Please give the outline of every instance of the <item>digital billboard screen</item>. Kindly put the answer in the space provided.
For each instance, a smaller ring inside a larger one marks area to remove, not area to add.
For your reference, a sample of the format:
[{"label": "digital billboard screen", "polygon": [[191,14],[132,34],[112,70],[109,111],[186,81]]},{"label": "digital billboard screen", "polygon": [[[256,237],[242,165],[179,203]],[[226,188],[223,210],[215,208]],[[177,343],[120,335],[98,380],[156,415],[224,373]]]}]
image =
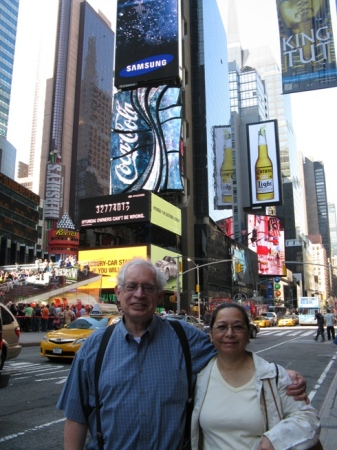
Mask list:
[{"label": "digital billboard screen", "polygon": [[128,261],[136,257],[147,259],[148,254],[148,250],[147,246],[140,246],[136,247],[124,247],[100,249],[84,250],[79,251],[78,261],[81,266],[88,264],[90,271],[102,275],[101,288],[104,289],[111,289],[115,288],[117,281],[117,275],[120,268]]},{"label": "digital billboard screen", "polygon": [[136,1],[118,0],[117,5],[116,40],[115,79],[115,86],[119,89],[129,89],[137,86],[165,84],[171,80],[176,83],[179,78],[179,28],[180,16],[178,0],[148,0]]},{"label": "digital billboard screen", "polygon": [[114,97],[111,143],[111,176],[112,194],[119,194],[123,192],[134,192],[142,189],[154,192],[183,191],[181,146],[182,126],[181,110],[182,108],[181,89],[165,86],[160,86],[155,88],[139,88],[134,90],[117,93]]},{"label": "digital billboard screen", "polygon": [[137,222],[146,222],[150,220],[150,192],[138,192],[140,193],[114,195],[83,199],[80,200],[79,207],[80,223],[82,227],[91,227],[115,225]]},{"label": "digital billboard screen", "polygon": [[281,220],[274,216],[257,215],[249,214],[247,216],[247,226],[248,248],[256,253],[258,257],[258,271],[259,275],[282,276],[286,276],[285,257],[285,247],[284,226]]},{"label": "digital billboard screen", "polygon": [[282,191],[279,150],[278,129],[276,120],[270,120],[246,125],[247,133],[247,144],[249,160],[249,173],[250,183],[251,207],[262,206],[282,205]]}]

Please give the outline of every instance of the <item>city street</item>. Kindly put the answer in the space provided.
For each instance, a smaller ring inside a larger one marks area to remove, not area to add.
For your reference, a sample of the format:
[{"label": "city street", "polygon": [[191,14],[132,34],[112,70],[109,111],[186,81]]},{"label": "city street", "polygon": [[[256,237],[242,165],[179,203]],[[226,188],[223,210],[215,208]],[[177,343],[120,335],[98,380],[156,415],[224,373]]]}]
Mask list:
[{"label": "city street", "polygon": [[[64,420],[63,413],[56,410],[55,406],[71,365],[68,361],[52,362],[39,356],[39,346],[23,348],[20,357],[7,363],[5,370],[11,373],[9,387],[1,390],[0,413],[0,445],[3,450],[19,450],[29,448],[36,450],[45,449],[47,441],[50,450],[63,448],[63,432]],[[313,341],[317,327],[297,327],[280,328],[274,327],[261,330],[256,339],[251,340],[250,348],[262,357],[291,369],[299,371],[307,380],[308,392],[314,406],[319,410],[322,406],[337,368],[337,346],[328,341],[322,343]]]}]

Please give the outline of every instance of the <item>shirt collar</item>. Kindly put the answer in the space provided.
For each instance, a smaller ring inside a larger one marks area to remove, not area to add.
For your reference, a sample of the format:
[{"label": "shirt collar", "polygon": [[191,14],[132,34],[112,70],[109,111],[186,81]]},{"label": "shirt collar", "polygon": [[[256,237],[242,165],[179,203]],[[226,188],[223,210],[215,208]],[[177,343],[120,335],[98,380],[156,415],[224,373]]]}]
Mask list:
[{"label": "shirt collar", "polygon": [[[153,336],[156,331],[158,327],[157,317],[154,314],[153,317],[148,327],[145,331],[143,335],[148,334],[150,338]],[[121,321],[118,323],[120,323],[120,327],[124,338],[128,340],[131,335],[132,337],[131,333],[129,333],[125,326],[124,317],[123,317]],[[163,320],[161,319],[159,318],[159,320]]]}]

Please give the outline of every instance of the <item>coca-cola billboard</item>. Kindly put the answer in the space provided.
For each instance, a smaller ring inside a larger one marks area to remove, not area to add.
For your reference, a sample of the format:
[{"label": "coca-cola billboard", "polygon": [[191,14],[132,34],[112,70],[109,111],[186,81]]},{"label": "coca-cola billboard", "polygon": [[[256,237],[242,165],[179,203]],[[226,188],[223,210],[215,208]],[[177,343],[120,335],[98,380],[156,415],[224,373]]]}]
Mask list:
[{"label": "coca-cola billboard", "polygon": [[180,78],[179,49],[179,30],[180,2],[176,0],[157,0],[135,1],[117,0],[116,46],[115,75],[115,84],[118,89],[130,89],[144,85],[157,85],[169,82],[178,83]]},{"label": "coca-cola billboard", "polygon": [[111,178],[112,194],[116,194],[137,191],[144,189],[154,192],[179,191],[183,190],[183,185],[181,173],[181,128],[182,124],[181,115],[181,94],[180,89],[166,86],[161,86],[154,88],[140,88],[129,91],[122,91],[114,96],[114,103],[112,125],[111,150]]}]

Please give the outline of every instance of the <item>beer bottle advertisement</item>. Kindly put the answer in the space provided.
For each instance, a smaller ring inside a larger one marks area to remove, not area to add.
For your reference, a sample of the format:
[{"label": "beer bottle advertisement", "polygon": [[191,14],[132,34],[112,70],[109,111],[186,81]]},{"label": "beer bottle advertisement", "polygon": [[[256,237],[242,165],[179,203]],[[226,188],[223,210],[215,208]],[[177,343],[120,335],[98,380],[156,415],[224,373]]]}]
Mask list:
[{"label": "beer bottle advertisement", "polygon": [[258,157],[255,166],[256,188],[256,196],[258,200],[269,200],[274,199],[274,188],[273,169],[273,165],[268,153],[268,147],[266,139],[266,127],[262,126],[258,133]]},{"label": "beer bottle advertisement", "polygon": [[222,125],[213,127],[213,144],[215,161],[214,176],[215,182],[214,187],[216,195],[215,196],[215,209],[231,209],[233,206],[233,190],[234,168],[232,141],[232,133],[230,124],[225,126]]},{"label": "beer bottle advertisement", "polygon": [[224,129],[224,138],[223,161],[220,171],[221,183],[222,199],[223,203],[227,204],[228,203],[232,204],[233,200],[233,161],[232,148],[231,133],[226,129]]},{"label": "beer bottle advertisement", "polygon": [[250,206],[254,207],[262,205],[267,206],[278,205],[282,204],[282,189],[279,144],[277,120],[270,120],[262,122],[254,123],[246,125],[247,135],[247,146],[249,170],[250,196]]}]

